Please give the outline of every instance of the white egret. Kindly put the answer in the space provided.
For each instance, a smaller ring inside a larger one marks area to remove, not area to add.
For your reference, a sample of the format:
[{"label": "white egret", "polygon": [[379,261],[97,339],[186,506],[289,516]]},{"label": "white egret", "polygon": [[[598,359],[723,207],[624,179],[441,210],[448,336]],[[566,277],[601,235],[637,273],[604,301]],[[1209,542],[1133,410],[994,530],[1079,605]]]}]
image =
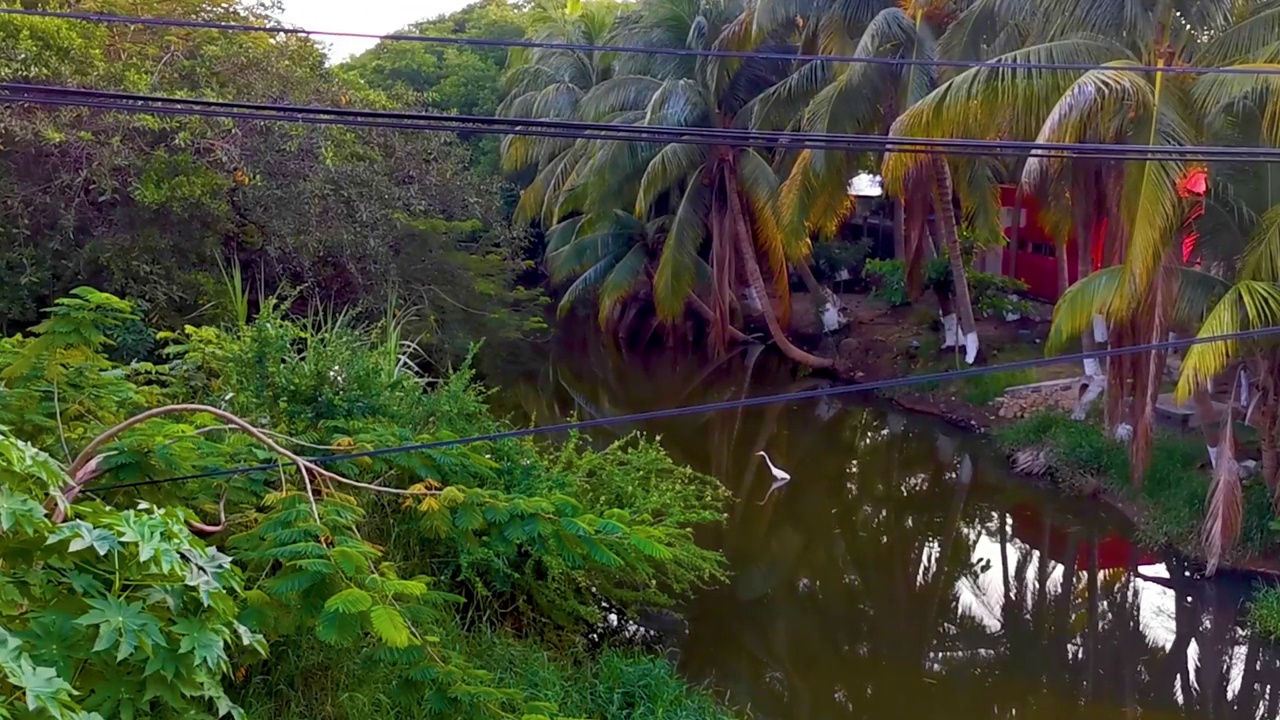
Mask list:
[{"label": "white egret", "polygon": [[764,458],[772,473],[775,478],[775,480],[766,493],[765,498],[758,504],[764,504],[772,493],[786,484],[793,478],[790,474],[774,465],[768,455],[764,451],[755,453]]}]

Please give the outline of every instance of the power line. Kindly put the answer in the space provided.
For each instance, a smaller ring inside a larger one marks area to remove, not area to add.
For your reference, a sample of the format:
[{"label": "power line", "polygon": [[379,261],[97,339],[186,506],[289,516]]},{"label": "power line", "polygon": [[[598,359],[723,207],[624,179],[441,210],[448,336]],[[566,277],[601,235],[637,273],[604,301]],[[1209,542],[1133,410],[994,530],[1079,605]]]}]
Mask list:
[{"label": "power line", "polygon": [[[1077,63],[1049,63],[878,57],[712,49],[585,44],[530,40],[511,40],[404,34],[377,34],[309,29],[277,25],[259,25],[210,21],[10,8],[0,8],[0,15],[15,15],[117,24],[306,36],[337,37],[504,49],[519,48],[573,51],[577,52],[662,55],[684,57],[711,57],[883,65],[1021,70],[1089,71],[1111,66]],[[1256,67],[1211,68],[1183,66],[1128,65],[1116,68],[1134,72],[1177,74],[1280,75],[1280,68]]]},{"label": "power line", "polygon": [[1103,143],[1043,143],[1030,141],[892,137],[877,135],[745,130],[741,129],[627,124],[539,118],[512,118],[243,102],[16,83],[0,83],[0,102],[64,105],[139,113],[190,115],[234,119],[298,122],[333,125],[589,139],[611,139],[694,144],[737,144],[755,147],[844,150],[884,150],[932,154],[985,155],[1024,155],[1102,159],[1142,159],[1280,161],[1280,149],[1224,146],[1168,146]]},{"label": "power line", "polygon": [[[1189,338],[1005,363],[991,366],[972,367],[954,371],[902,377],[860,384],[838,386],[702,404],[491,433],[463,438],[419,443],[326,456],[305,458],[310,462],[322,465],[359,459],[431,450],[547,434],[577,431],[598,427],[633,423],[787,402],[801,401],[861,392],[892,390],[919,384],[950,381],[990,374],[1146,352],[1172,350],[1216,342],[1230,342],[1280,334],[1280,325],[1206,337]],[[93,488],[98,492],[236,475],[244,473],[273,471],[288,465],[279,462],[227,468],[197,474],[108,485]]]}]

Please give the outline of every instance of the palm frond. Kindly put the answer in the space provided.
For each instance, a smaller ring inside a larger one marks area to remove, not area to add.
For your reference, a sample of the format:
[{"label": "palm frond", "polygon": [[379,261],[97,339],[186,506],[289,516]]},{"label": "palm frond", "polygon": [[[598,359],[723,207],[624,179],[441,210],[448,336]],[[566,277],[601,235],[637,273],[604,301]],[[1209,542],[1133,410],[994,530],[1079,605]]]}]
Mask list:
[{"label": "palm frond", "polygon": [[1218,277],[1191,267],[1182,266],[1178,270],[1178,292],[1175,300],[1173,322],[1181,326],[1195,326],[1200,324],[1206,315],[1231,287],[1230,283]]},{"label": "palm frond", "polygon": [[1265,7],[1211,38],[1200,50],[1197,55],[1197,63],[1206,67],[1224,66],[1255,59],[1258,54],[1275,44],[1280,35],[1280,5]]},{"label": "palm frond", "polygon": [[[1125,137],[1132,117],[1151,117],[1156,103],[1154,86],[1144,76],[1129,69],[1135,63],[1125,60],[1109,63],[1102,68],[1085,72],[1071,84],[1054,105],[1037,134],[1036,141],[1044,143],[1112,142]],[[1069,159],[1032,152],[1025,165],[1022,180],[1023,189],[1033,193],[1044,187]]]},{"label": "palm frond", "polygon": [[755,98],[746,109],[750,111],[752,128],[768,130],[782,129],[791,125],[795,118],[821,89],[828,85],[833,75],[833,64],[825,61],[812,61],[804,64],[797,70]]},{"label": "palm frond", "polygon": [[544,253],[544,258],[548,258],[566,247],[573,241],[582,222],[586,216],[579,215],[561,222],[547,230],[545,234],[546,247]]},{"label": "palm frond", "polygon": [[[1263,140],[1271,146],[1280,146],[1280,86],[1280,75],[1242,74],[1207,74],[1198,79],[1192,89],[1192,95],[1197,105],[1211,123],[1224,123],[1232,114],[1240,112],[1245,106],[1252,106],[1262,117],[1261,131]],[[1280,63],[1248,63],[1231,67],[1246,70],[1254,69],[1275,72],[1280,71]]]},{"label": "palm frond", "polygon": [[685,127],[704,126],[710,109],[696,81],[689,78],[665,81],[660,88],[654,92],[645,110],[644,124],[651,125]]},{"label": "palm frond", "polygon": [[779,182],[768,162],[752,149],[739,151],[737,158],[737,180],[751,215],[753,241],[767,259],[769,271],[780,296],[786,297],[788,290],[788,262],[807,257],[809,253],[809,241],[798,225],[778,213]]},{"label": "palm frond", "polygon": [[[1208,338],[1280,325],[1280,287],[1273,283],[1245,280],[1231,287],[1209,313],[1201,327],[1197,337]],[[1185,401],[1198,388],[1203,387],[1225,370],[1232,361],[1241,357],[1246,345],[1252,345],[1253,341],[1219,340],[1193,345],[1188,349],[1182,361],[1181,372],[1176,390],[1176,396],[1180,402]]]},{"label": "palm frond", "polygon": [[589,214],[579,223],[573,240],[554,252],[546,256],[549,274],[553,283],[559,283],[596,265],[606,258],[623,253],[642,236],[643,226],[633,215],[615,210],[607,210]]},{"label": "palm frond", "polygon": [[1085,332],[1091,332],[1095,315],[1107,316],[1124,276],[1122,266],[1113,266],[1094,272],[1069,287],[1062,295],[1055,306],[1049,336],[1046,342],[1046,354],[1058,354],[1067,349]]},{"label": "palm frond", "polygon": [[[521,224],[528,224],[541,216],[548,197],[554,197],[557,193],[551,189],[554,179],[563,167],[568,158],[566,154],[562,154],[546,165],[522,191],[513,216],[515,222]],[[506,157],[511,158],[512,162],[516,162],[517,151],[508,149]]]},{"label": "palm frond", "polygon": [[683,315],[686,300],[695,287],[698,271],[699,251],[707,234],[707,217],[710,207],[710,187],[698,181],[689,183],[665,241],[653,281],[655,303],[659,318],[669,323]]},{"label": "palm frond", "polygon": [[1244,279],[1275,283],[1280,282],[1280,204],[1268,210],[1260,219],[1240,263],[1240,277]]},{"label": "palm frond", "polygon": [[645,279],[648,262],[644,244],[636,244],[616,264],[600,286],[598,293],[598,321],[603,328],[616,305],[632,295],[642,287]]},{"label": "palm frond", "polygon": [[1186,169],[1186,162],[1174,160],[1146,160],[1127,162],[1125,187],[1121,208],[1126,225],[1130,230],[1130,242],[1123,266],[1127,280],[1118,288],[1117,302],[1111,306],[1112,317],[1138,306],[1140,298],[1147,292],[1166,254],[1174,251],[1174,241],[1183,223],[1185,212],[1184,203],[1177,193],[1177,184]]},{"label": "palm frond", "polygon": [[854,209],[857,203],[847,192],[846,179],[854,170],[853,153],[826,153],[823,175],[818,173],[812,164],[816,151],[806,149],[799,154],[780,190],[779,212],[786,222],[798,223],[806,236],[815,233],[824,238],[833,237]]},{"label": "palm frond", "polygon": [[966,7],[939,39],[939,54],[944,57],[955,59],[984,60],[1025,45],[1030,34],[1038,4],[1024,0],[977,0]]},{"label": "palm frond", "polygon": [[701,167],[706,161],[709,151],[705,145],[671,144],[661,150],[649,163],[641,180],[635,203],[635,215],[644,218],[649,217],[650,210],[659,197],[678,184],[693,176],[702,175]]},{"label": "palm frond", "polygon": [[[1243,492],[1239,467],[1235,456],[1234,421],[1231,402],[1222,421],[1223,427],[1222,436],[1217,448],[1213,476],[1209,489],[1206,515],[1201,530],[1201,542],[1207,561],[1206,576],[1214,574],[1223,556],[1232,548],[1239,537],[1243,523]],[[1234,388],[1231,396],[1234,401],[1235,395]]]},{"label": "palm frond", "polygon": [[[1058,101],[1081,73],[1068,70],[1015,69],[979,66],[962,72],[944,83],[902,113],[893,125],[892,134],[905,137],[1033,138]],[[999,62],[1045,64],[1081,64],[1096,65],[1120,59],[1134,59],[1122,47],[1103,38],[1072,38],[1045,43],[1009,53],[993,59]]]},{"label": "palm frond", "polygon": [[647,107],[653,96],[663,84],[661,80],[652,77],[637,75],[624,75],[611,78],[591,88],[578,103],[578,119],[597,122],[621,111],[643,110]]},{"label": "palm frond", "polygon": [[568,313],[574,303],[589,294],[598,287],[615,267],[628,250],[624,249],[605,256],[579,276],[575,281],[566,291],[557,307],[558,317],[563,317]]}]

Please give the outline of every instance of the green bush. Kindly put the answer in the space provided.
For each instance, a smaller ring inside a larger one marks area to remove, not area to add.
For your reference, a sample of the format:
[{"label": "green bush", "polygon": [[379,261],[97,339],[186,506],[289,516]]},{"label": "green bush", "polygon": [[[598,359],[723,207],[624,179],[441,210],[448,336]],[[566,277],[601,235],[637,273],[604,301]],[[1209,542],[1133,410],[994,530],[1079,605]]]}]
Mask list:
[{"label": "green bush", "polygon": [[[395,496],[353,489],[331,476],[280,469],[111,491],[106,484],[152,480],[275,461],[278,456],[210,410],[158,416],[104,442],[77,477],[92,480],[95,499],[74,502],[68,522],[54,523],[47,512],[71,481],[57,456],[73,457],[105,429],[147,408],[179,402],[221,407],[272,433],[273,441],[310,456],[444,440],[500,429],[467,370],[430,385],[416,370],[394,322],[363,329],[339,319],[295,323],[268,307],[255,321],[227,327],[193,327],[160,335],[165,365],[121,364],[109,356],[115,332],[138,316],[130,302],[86,288],[58,304],[31,336],[0,340],[0,482],[0,610],[7,616],[0,640],[0,717],[29,718],[39,707],[59,718],[85,718],[88,711],[162,718],[238,713],[233,698],[261,715],[280,715],[291,705],[278,688],[312,686],[304,717],[367,717],[362,708],[400,707],[402,717],[547,718],[568,712],[559,702],[590,709],[612,698],[667,698],[675,717],[716,717],[707,698],[678,684],[670,668],[627,653],[597,657],[614,675],[588,674],[582,640],[607,606],[625,616],[675,604],[693,588],[722,580],[722,557],[693,543],[692,525],[721,521],[726,495],[712,479],[678,466],[653,442],[634,436],[598,453],[576,439],[556,448],[522,439],[352,459],[325,465],[343,478],[412,494]],[[522,675],[491,672],[495,657],[478,652],[491,634],[546,661],[564,686],[538,687]],[[357,662],[365,695],[333,696],[328,688]],[[225,501],[228,521],[205,545],[185,525],[216,517]]]},{"label": "green bush", "polygon": [[842,271],[847,271],[851,278],[863,277],[864,267],[871,249],[870,241],[863,240],[856,242],[832,241],[814,243],[812,254],[814,276],[821,281],[830,282]]},{"label": "green bush", "polygon": [[[976,315],[1003,319],[1006,314],[1015,313],[1024,315],[1030,311],[1030,304],[1019,297],[1029,289],[1023,281],[1003,275],[976,271],[969,267],[967,273],[973,309]],[[866,262],[862,276],[872,287],[872,295],[894,307],[908,303],[903,260],[872,260]],[[928,262],[925,268],[924,287],[945,296],[953,294],[953,284],[949,262],[944,255]]]}]

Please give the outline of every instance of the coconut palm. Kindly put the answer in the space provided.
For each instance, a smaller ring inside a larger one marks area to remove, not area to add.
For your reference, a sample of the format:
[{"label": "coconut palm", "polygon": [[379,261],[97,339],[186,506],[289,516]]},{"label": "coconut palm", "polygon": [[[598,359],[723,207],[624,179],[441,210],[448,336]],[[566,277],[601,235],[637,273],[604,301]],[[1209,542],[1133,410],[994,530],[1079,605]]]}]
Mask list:
[{"label": "coconut palm", "polygon": [[[802,253],[801,238],[780,220],[775,207],[779,181],[766,157],[753,150],[722,145],[696,145],[589,140],[561,147],[522,196],[521,207],[540,208],[544,223],[558,225],[576,215],[621,211],[646,224],[671,216],[652,275],[652,293],[657,316],[668,323],[679,319],[690,305],[710,318],[712,344],[721,349],[738,335],[733,326],[745,307],[762,315],[777,345],[793,360],[815,367],[829,367],[833,361],[812,355],[791,344],[784,331],[789,304],[788,263]],[[613,58],[606,78],[576,98],[572,114],[579,119],[638,125],[717,128],[734,127],[749,102],[786,74],[786,65],[774,60],[673,57],[632,53]],[[733,2],[700,2],[696,0],[651,0],[640,4],[616,25],[610,37],[615,43],[651,47],[746,49],[751,37],[751,11]],[[706,302],[698,297],[698,289],[705,288]]]},{"label": "coconut palm", "polygon": [[[595,87],[610,77],[612,70],[612,56],[604,52],[553,48],[513,49],[504,76],[505,97],[497,112],[504,117],[573,119],[576,115],[579,102]],[[501,146],[502,170],[510,174],[536,172],[522,195],[516,220],[527,222],[545,219],[554,214],[554,207],[545,207],[546,199],[555,197],[573,158],[574,141],[562,138],[516,136],[504,136]],[[620,14],[620,5],[609,2],[584,3],[564,0],[538,0],[531,10],[530,39],[544,42],[581,45],[603,45]]]},{"label": "coconut palm", "polygon": [[[1184,75],[1137,73],[1132,66],[1240,62],[1249,52],[1263,51],[1274,36],[1274,6],[1252,6],[1231,1],[1145,0],[1007,3],[999,0],[983,0],[968,7],[941,42],[943,49],[984,58],[989,47],[1007,48],[1018,33],[1025,46],[996,56],[1010,62],[1100,64],[1099,70],[1077,71],[976,67],[948,78],[939,88],[904,113],[897,126],[903,135],[1027,139],[1045,142],[1099,142],[1181,146],[1203,137],[1208,123],[1200,83]],[[1054,318],[1062,337],[1080,337],[1093,327],[1095,313],[1111,323],[1110,341],[1121,345],[1165,339],[1179,304],[1177,238],[1190,208],[1177,192],[1178,182],[1188,169],[1184,161],[1162,159],[1094,164],[1032,156],[1020,178],[1023,191],[1043,193],[1044,204],[1065,221],[1099,215],[1108,226],[1103,258],[1123,268],[1109,280],[1112,293],[1095,305],[1062,302]],[[1144,468],[1164,359],[1161,352],[1109,362],[1108,423],[1124,437],[1132,433],[1135,475]],[[995,36],[976,19],[1004,18],[1015,30]],[[994,193],[969,194],[967,204],[995,203]],[[1089,234],[1090,227],[1075,220],[1077,234]]]}]

